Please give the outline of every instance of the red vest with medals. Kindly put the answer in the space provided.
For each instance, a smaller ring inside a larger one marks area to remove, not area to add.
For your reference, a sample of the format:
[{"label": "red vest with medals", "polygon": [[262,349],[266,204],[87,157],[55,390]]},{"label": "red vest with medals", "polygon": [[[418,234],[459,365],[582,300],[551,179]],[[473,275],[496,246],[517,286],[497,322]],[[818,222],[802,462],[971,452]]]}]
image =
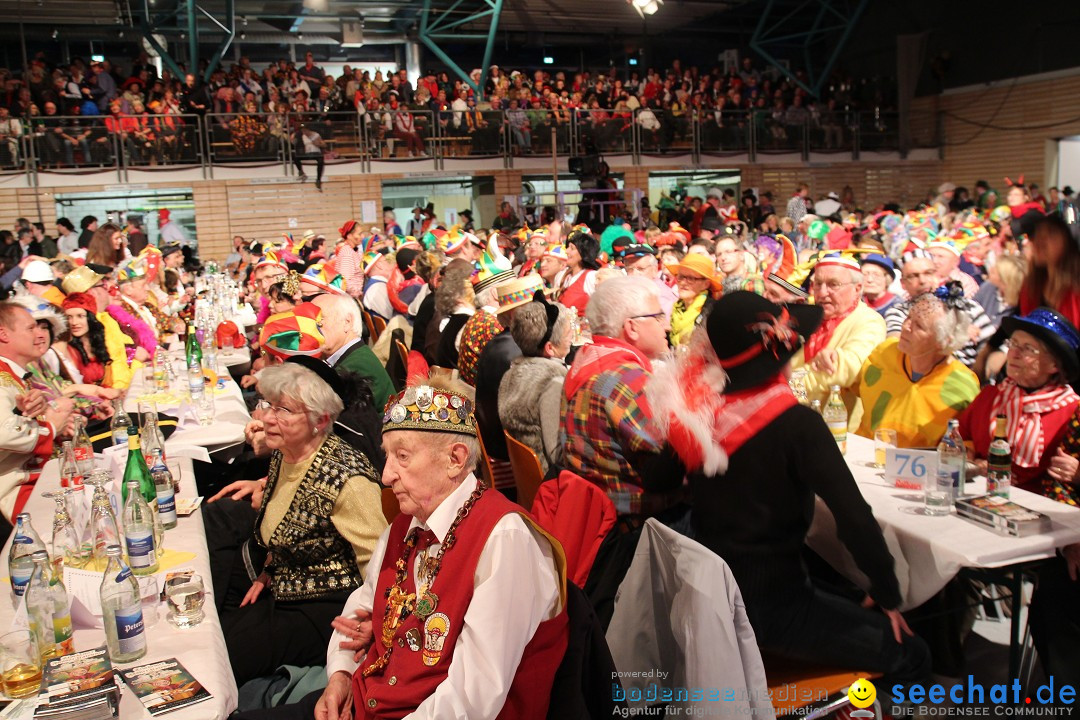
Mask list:
[{"label": "red vest with medals", "polygon": [[[475,570],[484,545],[497,522],[504,516],[522,510],[496,491],[486,490],[455,530],[456,542],[444,555],[442,568],[430,587],[438,598],[435,611],[422,621],[412,613],[396,628],[389,660],[384,668],[366,678],[362,672],[388,652],[381,639],[388,589],[394,586],[397,561],[404,555],[411,516],[400,514],[392,523],[378,581],[372,614],[373,641],[367,655],[353,676],[354,717],[367,719],[402,718],[415,710],[446,679],[465,614],[472,600]],[[546,718],[554,675],[564,656],[568,640],[566,611],[564,606],[556,617],[542,622],[524,651],[499,718],[521,720]],[[409,569],[402,587],[405,593],[416,593],[412,570],[418,548],[414,548],[405,564]]]}]

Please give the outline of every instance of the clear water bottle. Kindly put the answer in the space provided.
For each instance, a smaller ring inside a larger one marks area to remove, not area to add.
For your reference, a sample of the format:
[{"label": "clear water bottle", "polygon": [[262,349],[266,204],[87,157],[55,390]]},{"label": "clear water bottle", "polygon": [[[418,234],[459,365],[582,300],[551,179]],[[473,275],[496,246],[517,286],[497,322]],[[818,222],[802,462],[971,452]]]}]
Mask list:
[{"label": "clear water bottle", "polygon": [[201,362],[193,359],[187,367],[188,388],[192,404],[196,404],[205,392],[205,385]]},{"label": "clear water bottle", "polygon": [[159,566],[155,540],[154,514],[139,490],[139,483],[132,481],[127,483],[128,490],[123,513],[123,522],[129,566],[132,572],[137,575],[149,575],[157,571]]},{"label": "clear water bottle", "polygon": [[73,651],[73,630],[67,593],[62,581],[51,571],[48,554],[43,550],[34,552],[32,557],[34,565],[33,572],[26,591],[26,605],[30,628],[37,639],[40,655],[43,660],[69,654]]},{"label": "clear water bottle", "polygon": [[217,374],[217,349],[215,339],[213,333],[207,332],[202,343],[203,363],[203,367]]},{"label": "clear water bottle", "polygon": [[79,473],[84,480],[93,470],[94,453],[92,444],[86,431],[86,420],[82,415],[73,415],[74,431],[73,443],[75,460],[79,466]]},{"label": "clear water bottle", "polygon": [[842,454],[846,454],[846,443],[848,424],[848,416],[847,409],[840,394],[840,388],[837,384],[830,387],[830,395],[822,414]]},{"label": "clear water bottle", "polygon": [[178,522],[178,518],[176,510],[174,481],[170,471],[164,462],[151,467],[151,474],[155,485],[158,516],[162,528],[167,530],[175,528]]},{"label": "clear water bottle", "polygon": [[9,573],[14,593],[17,597],[23,595],[33,572],[34,564],[32,557],[35,551],[46,551],[45,545],[31,524],[31,517],[29,513],[24,512],[17,515],[15,532],[9,555]]},{"label": "clear water bottle", "polygon": [[109,654],[113,663],[129,663],[143,657],[147,650],[147,643],[138,584],[131,571],[124,563],[122,548],[118,545],[109,545],[106,550],[108,560],[100,590],[103,621]]},{"label": "clear water bottle", "polygon": [[159,427],[157,417],[154,413],[148,412],[144,416],[143,428],[140,432],[140,446],[147,466],[152,469],[158,464],[165,465],[165,444],[163,435]]},{"label": "clear water bottle", "polygon": [[82,487],[84,476],[76,459],[73,443],[72,441],[64,441],[62,446],[60,468],[60,482],[62,487],[69,488]]},{"label": "clear water bottle", "polygon": [[113,406],[114,414],[110,424],[110,428],[113,441],[113,445],[127,446],[128,428],[132,425],[132,421],[126,412],[124,411],[121,398],[117,398],[113,400]]},{"label": "clear water bottle", "polygon": [[958,429],[958,420],[949,420],[946,432],[937,448],[937,467],[932,486],[927,487],[925,501],[926,513],[932,515],[942,515],[950,513],[963,488],[966,471],[966,450]]},{"label": "clear water bottle", "polygon": [[32,565],[31,576],[27,583],[25,591],[25,602],[29,628],[41,658],[46,659],[55,656],[53,634],[52,630],[53,622],[52,602],[48,589],[48,571],[49,559],[47,551],[39,550],[31,554]]}]

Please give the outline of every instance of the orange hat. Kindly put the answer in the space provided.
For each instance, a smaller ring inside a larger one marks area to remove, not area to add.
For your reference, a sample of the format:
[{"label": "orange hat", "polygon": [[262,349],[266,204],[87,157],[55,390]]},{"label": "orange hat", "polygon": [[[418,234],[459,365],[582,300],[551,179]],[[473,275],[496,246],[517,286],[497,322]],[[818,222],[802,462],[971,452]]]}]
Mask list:
[{"label": "orange hat", "polygon": [[685,256],[680,263],[673,268],[676,273],[683,271],[705,278],[709,280],[711,289],[715,292],[722,288],[722,280],[717,273],[714,263],[711,258],[705,255],[697,253],[690,253]]}]

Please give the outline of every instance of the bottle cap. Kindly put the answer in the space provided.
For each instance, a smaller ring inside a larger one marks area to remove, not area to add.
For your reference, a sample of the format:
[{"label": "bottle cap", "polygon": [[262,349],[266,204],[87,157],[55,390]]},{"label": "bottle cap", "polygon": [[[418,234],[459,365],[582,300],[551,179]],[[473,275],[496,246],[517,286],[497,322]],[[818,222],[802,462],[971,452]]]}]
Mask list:
[{"label": "bottle cap", "polygon": [[21,520],[29,522],[31,517],[29,512],[21,512],[16,517],[17,520]]},{"label": "bottle cap", "polygon": [[106,557],[120,557],[122,554],[122,550],[120,546],[116,544],[111,544],[106,547]]},{"label": "bottle cap", "polygon": [[47,551],[43,550],[35,550],[31,555],[32,560],[36,561],[41,560],[48,562],[49,558]]}]

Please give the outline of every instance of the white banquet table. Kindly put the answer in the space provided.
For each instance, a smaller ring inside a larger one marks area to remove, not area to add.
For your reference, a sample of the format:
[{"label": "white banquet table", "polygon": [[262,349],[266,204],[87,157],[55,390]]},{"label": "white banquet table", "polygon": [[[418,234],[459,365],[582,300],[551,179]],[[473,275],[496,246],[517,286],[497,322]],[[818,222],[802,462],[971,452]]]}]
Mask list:
[{"label": "white banquet table", "polygon": [[[921,491],[893,487],[886,484],[883,471],[873,467],[873,441],[849,433],[846,460],[860,491],[872,510],[895,561],[895,569],[902,595],[902,610],[914,608],[929,600],[962,570],[1022,570],[1028,565],[1054,557],[1059,548],[1080,541],[1080,510],[1014,487],[1009,498],[1018,504],[1050,516],[1052,525],[1048,532],[1019,538],[999,534],[989,528],[957,516],[930,516],[923,513],[923,497]],[[807,542],[811,548],[847,577],[866,589],[869,581],[857,568],[852,557],[839,541],[831,512],[819,498]],[[965,495],[983,494],[986,480],[979,479],[965,487]],[[1013,613],[1014,639],[1018,642],[1018,613]]]},{"label": "white banquet table", "polygon": [[[190,516],[179,518],[177,527],[165,533],[165,549],[194,553],[194,559],[157,573],[158,585],[162,588],[166,571],[191,567],[202,577],[206,588],[205,619],[195,628],[181,630],[174,627],[165,619],[165,603],[159,605],[159,621],[147,630],[148,653],[134,664],[143,664],[175,657],[214,696],[209,700],[169,713],[168,717],[178,720],[223,720],[236,709],[238,693],[213,596],[209,559],[201,512],[197,511]],[[54,502],[40,493],[59,488],[58,462],[52,459],[45,467],[25,510],[31,513],[33,525],[49,547]],[[104,629],[85,627],[76,622],[74,637],[76,652],[105,645]],[[123,683],[120,720],[133,720],[150,717],[138,699]],[[180,459],[182,470],[180,497],[194,497],[196,490],[190,459]],[[0,598],[0,628],[11,626],[15,613],[12,602]],[[10,583],[5,562],[3,574],[8,581],[5,588],[10,598]],[[11,538],[3,549],[5,559],[10,549]]]}]

